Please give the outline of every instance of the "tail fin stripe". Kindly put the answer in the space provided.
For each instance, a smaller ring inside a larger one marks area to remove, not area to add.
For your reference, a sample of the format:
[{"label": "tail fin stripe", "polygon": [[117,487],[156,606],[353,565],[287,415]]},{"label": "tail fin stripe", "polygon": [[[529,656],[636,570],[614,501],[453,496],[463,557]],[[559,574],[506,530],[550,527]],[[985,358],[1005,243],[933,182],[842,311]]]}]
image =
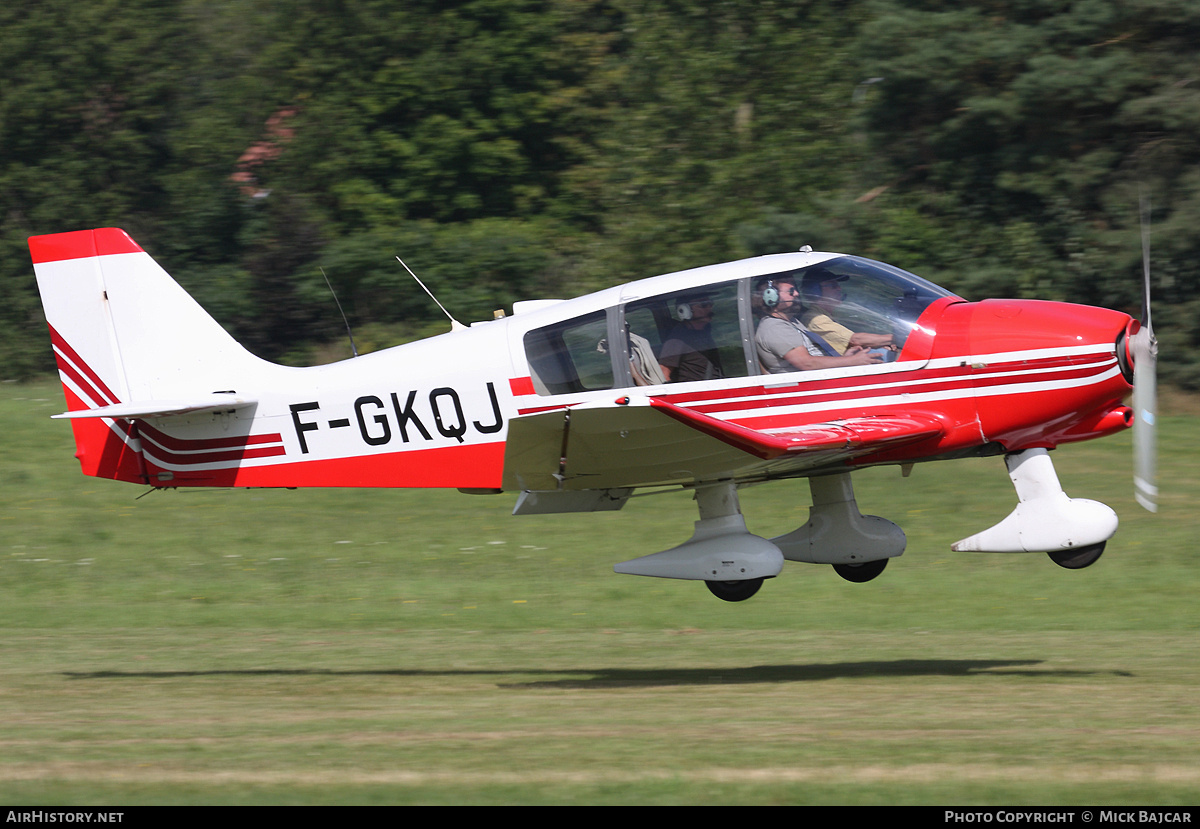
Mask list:
[{"label": "tail fin stripe", "polygon": [[[111,430],[115,433],[118,438],[127,443],[136,439],[132,426],[129,422],[114,419],[105,421]],[[64,389],[68,396],[68,405],[71,405],[73,396],[82,405],[86,405],[87,401],[80,398],[73,387],[69,388],[64,385]]]},{"label": "tail fin stripe", "polygon": [[[137,445],[138,436],[132,423],[119,420],[105,420],[105,426],[115,439],[135,452],[139,451]],[[72,405],[72,399],[77,397],[74,391],[63,386],[67,393],[68,405]],[[77,398],[82,407],[87,404],[81,398]],[[105,474],[100,477],[112,477]]]},{"label": "tail fin stripe", "polygon": [[[220,438],[191,440],[175,438],[143,422],[135,435],[131,424],[122,419],[112,419],[109,425],[121,441],[128,443],[138,437],[154,446],[165,462],[180,465],[207,463],[284,455],[286,451],[279,433]],[[121,403],[119,399],[51,325],[50,330],[59,370],[71,384],[83,405],[88,408]]]},{"label": "tail fin stripe", "polygon": [[111,391],[104,382],[52,326],[50,326],[51,340],[56,353],[56,361],[61,371],[68,374],[92,399],[94,405],[110,405],[122,402]]},{"label": "tail fin stripe", "polygon": [[80,373],[75,366],[56,354],[56,360],[64,385],[69,384],[76,391],[82,402],[84,408],[93,409],[106,405],[103,395],[88,382],[87,378]]}]

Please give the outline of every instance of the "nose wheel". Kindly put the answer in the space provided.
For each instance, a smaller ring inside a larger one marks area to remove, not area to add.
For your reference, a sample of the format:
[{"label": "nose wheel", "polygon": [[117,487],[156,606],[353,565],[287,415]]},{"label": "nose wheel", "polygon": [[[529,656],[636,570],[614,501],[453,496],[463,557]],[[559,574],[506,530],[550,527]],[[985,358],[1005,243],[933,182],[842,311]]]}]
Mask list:
[{"label": "nose wheel", "polygon": [[1104,551],[1107,542],[1100,543],[1079,548],[1047,553],[1051,560],[1063,568],[1075,570],[1085,568],[1095,563],[1100,557]]}]

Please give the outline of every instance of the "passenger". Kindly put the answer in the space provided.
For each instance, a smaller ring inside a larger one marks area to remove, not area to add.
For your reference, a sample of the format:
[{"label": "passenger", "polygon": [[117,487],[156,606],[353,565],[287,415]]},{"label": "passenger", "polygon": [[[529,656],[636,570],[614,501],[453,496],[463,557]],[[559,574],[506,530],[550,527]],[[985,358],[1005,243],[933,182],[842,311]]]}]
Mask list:
[{"label": "passenger", "polygon": [[[631,378],[636,386],[658,385],[667,382],[654,355],[653,349],[650,343],[646,338],[632,332],[627,322],[625,326],[626,339],[629,357]],[[602,338],[597,345],[597,352],[604,354],[609,354],[608,338]]]},{"label": "passenger", "polygon": [[629,331],[627,325],[627,336],[629,348],[631,375],[636,386],[658,385],[667,382],[655,357],[650,343],[646,338]]},{"label": "passenger", "polygon": [[800,294],[805,308],[798,318],[809,331],[818,335],[831,345],[840,354],[844,354],[851,345],[869,349],[876,348],[897,351],[893,335],[855,332],[835,321],[831,316],[843,301],[845,295],[839,283],[849,278],[818,267],[806,272],[800,284]]},{"label": "passenger", "polygon": [[763,318],[758,324],[755,339],[760,362],[767,373],[776,374],[800,370],[869,365],[882,362],[882,357],[858,346],[849,346],[842,355],[819,336],[812,333],[797,318],[802,309],[799,293],[791,276],[763,280],[755,287],[754,298],[756,304],[761,304]]},{"label": "passenger", "polygon": [[714,305],[710,293],[701,292],[682,296],[675,302],[675,316],[679,320],[663,342],[658,361],[667,382],[682,382],[714,379],[724,377],[718,348],[713,338],[711,330],[714,313]]}]

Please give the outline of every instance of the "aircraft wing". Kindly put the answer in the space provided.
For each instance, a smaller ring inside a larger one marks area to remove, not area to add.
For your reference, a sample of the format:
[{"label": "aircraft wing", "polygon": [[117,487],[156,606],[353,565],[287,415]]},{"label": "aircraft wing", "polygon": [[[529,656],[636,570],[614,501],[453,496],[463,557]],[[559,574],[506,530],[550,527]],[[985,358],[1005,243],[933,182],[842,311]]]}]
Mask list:
[{"label": "aircraft wing", "polygon": [[874,452],[900,444],[940,436],[944,430],[941,423],[934,418],[910,415],[885,415],[849,418],[818,424],[809,424],[758,430],[728,422],[657,399],[650,399],[652,407],[685,424],[764,460],[770,460],[784,455],[829,450],[851,451],[852,456]]},{"label": "aircraft wing", "polygon": [[682,407],[659,398],[623,399],[621,403],[595,403],[519,417],[510,422],[504,481],[505,489],[538,490],[576,490],[658,485],[720,479],[750,479],[799,472],[943,435],[945,427],[934,417],[917,414],[886,414],[845,418],[827,422],[752,428]]},{"label": "aircraft wing", "polygon": [[67,412],[51,416],[55,418],[96,418],[127,419],[161,417],[209,411],[226,411],[254,406],[257,401],[231,394],[215,393],[185,400],[154,400],[126,403],[121,403]]}]

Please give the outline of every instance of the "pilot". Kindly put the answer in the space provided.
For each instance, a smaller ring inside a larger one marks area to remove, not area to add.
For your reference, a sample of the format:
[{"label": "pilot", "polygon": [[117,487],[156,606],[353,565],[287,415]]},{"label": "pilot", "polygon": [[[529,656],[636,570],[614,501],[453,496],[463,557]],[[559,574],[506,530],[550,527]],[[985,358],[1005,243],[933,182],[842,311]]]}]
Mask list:
[{"label": "pilot", "polygon": [[791,276],[764,279],[756,286],[754,299],[765,315],[758,325],[755,338],[760,364],[771,374],[813,369],[869,365],[882,362],[882,358],[859,346],[851,345],[841,355],[821,337],[810,332],[797,317],[802,309],[799,292]]},{"label": "pilot", "polygon": [[799,286],[804,308],[799,317],[800,321],[809,331],[818,335],[831,345],[840,354],[844,354],[852,345],[864,348],[877,348],[896,351],[893,335],[855,332],[835,321],[831,316],[842,302],[845,296],[840,283],[849,278],[818,267],[807,270]]},{"label": "pilot", "polygon": [[658,362],[668,382],[682,382],[714,379],[724,377],[719,352],[711,332],[714,313],[714,304],[710,294],[704,291],[679,297],[673,305],[678,322],[665,339],[661,348]]}]

